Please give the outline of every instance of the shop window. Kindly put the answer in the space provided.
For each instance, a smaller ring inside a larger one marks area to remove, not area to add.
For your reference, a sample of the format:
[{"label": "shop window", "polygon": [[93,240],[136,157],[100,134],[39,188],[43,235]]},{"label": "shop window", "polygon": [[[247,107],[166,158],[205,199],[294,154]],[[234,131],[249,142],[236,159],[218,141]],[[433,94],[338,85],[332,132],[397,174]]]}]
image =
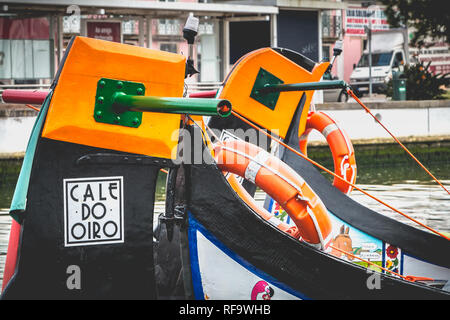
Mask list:
[{"label": "shop window", "polygon": [[161,43],[160,45],[160,49],[161,51],[165,51],[174,53],[178,53],[177,44],[175,43]]}]

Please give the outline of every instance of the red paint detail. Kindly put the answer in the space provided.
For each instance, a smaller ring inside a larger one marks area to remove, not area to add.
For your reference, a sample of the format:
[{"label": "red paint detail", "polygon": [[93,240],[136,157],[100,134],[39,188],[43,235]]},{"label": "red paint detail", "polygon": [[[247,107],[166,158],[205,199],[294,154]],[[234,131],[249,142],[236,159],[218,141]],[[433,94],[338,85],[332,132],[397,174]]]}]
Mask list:
[{"label": "red paint detail", "polygon": [[14,273],[17,262],[19,242],[20,237],[21,225],[16,221],[12,219],[8,248],[7,254],[4,271],[2,290],[2,292],[10,280]]},{"label": "red paint detail", "polygon": [[121,43],[121,22],[116,22],[94,21],[86,21],[87,36],[89,37],[109,41],[117,42]]},{"label": "red paint detail", "polygon": [[425,277],[411,276],[406,276],[406,280],[413,282],[420,281],[432,281],[435,279]]},{"label": "red paint detail", "polygon": [[49,22],[47,18],[38,18],[16,19],[0,18],[0,39],[19,39],[48,40],[50,33]]},{"label": "red paint detail", "polygon": [[30,104],[34,104],[39,105],[43,104],[45,99],[48,94],[48,91],[26,90],[7,89],[3,91],[2,98],[5,103],[11,103]]},{"label": "red paint detail", "polygon": [[188,96],[191,98],[215,98],[217,91],[216,90],[213,90],[209,91],[205,91],[192,93]]}]

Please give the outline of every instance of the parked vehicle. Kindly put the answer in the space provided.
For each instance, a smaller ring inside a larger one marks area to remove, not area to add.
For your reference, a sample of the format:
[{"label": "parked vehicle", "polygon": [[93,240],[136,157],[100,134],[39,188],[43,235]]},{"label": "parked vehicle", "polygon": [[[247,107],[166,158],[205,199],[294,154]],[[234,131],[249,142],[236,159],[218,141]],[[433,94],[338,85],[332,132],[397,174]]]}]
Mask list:
[{"label": "parked vehicle", "polygon": [[[408,35],[406,29],[393,29],[389,30],[378,31],[372,33],[371,42],[372,68],[371,72],[372,80],[372,92],[377,93],[383,93],[386,89],[387,82],[391,79],[393,71],[398,71],[400,66],[410,63],[408,48]],[[358,63],[354,68],[350,78],[350,85],[364,94],[369,92],[369,51],[365,50]]]},{"label": "parked vehicle", "polygon": [[[347,102],[348,100],[348,95],[346,91],[342,89],[330,89],[328,90],[323,90],[323,101],[326,102]],[[335,80],[339,79],[337,77],[333,77],[330,73],[325,73],[323,77],[324,80]]]}]

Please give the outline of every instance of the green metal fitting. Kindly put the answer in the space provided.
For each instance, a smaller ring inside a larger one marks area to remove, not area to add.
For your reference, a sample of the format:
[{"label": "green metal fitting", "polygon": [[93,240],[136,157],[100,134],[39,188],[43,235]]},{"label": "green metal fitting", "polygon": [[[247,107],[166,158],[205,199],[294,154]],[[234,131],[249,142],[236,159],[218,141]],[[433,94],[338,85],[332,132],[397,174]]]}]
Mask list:
[{"label": "green metal fitting", "polygon": [[340,88],[341,89],[347,88],[348,84],[344,81],[340,80],[335,80],[315,82],[303,83],[286,84],[280,79],[262,68],[261,67],[254,82],[250,97],[252,98],[269,108],[274,110],[281,92],[296,91],[319,90]]},{"label": "green metal fitting", "polygon": [[278,100],[280,92],[274,92],[265,94],[261,94],[259,91],[260,88],[267,86],[283,84],[283,81],[261,67],[256,78],[251,92],[250,97],[254,99],[270,109],[274,110]]},{"label": "green metal fitting", "polygon": [[98,81],[95,103],[94,116],[95,121],[103,123],[120,125],[130,127],[139,127],[142,121],[142,112],[128,111],[124,110],[119,112],[114,106],[114,94],[121,92],[124,94],[128,94],[132,95],[137,94],[145,94],[145,86],[141,83],[140,83],[103,78]]},{"label": "green metal fitting", "polygon": [[184,114],[228,117],[231,113],[231,104],[228,100],[220,99],[186,98],[155,97],[151,96],[145,96],[145,86],[140,83],[102,78],[98,81],[97,90],[95,101],[94,119],[98,122],[138,128],[142,122],[142,112],[154,112]]},{"label": "green metal fitting", "polygon": [[328,81],[312,82],[305,83],[283,84],[268,84],[259,88],[256,93],[260,95],[265,95],[282,92],[297,91],[319,90],[334,89],[342,89],[348,86],[346,82],[342,80],[332,80]]},{"label": "green metal fitting", "polygon": [[145,96],[127,95],[120,92],[114,95],[113,99],[114,107],[119,111],[131,110],[132,111],[140,111],[182,114],[200,115],[209,116],[217,116],[226,117],[231,114],[231,104],[228,100],[220,99],[192,98],[179,98],[161,97]]}]

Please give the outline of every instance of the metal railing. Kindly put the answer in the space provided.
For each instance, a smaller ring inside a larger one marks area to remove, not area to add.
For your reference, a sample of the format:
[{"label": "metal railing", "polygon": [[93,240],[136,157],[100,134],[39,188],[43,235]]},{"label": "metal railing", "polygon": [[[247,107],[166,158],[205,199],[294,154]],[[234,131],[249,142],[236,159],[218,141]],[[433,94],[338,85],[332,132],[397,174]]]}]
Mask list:
[{"label": "metal railing", "polygon": [[[218,90],[222,84],[221,82],[194,82],[192,83],[186,83],[187,89],[188,94],[195,92],[203,91]],[[11,84],[3,85],[3,83],[0,87],[0,96],[4,90],[8,89],[27,90],[48,90],[52,84]]]},{"label": "metal railing", "polygon": [[50,88],[51,84],[12,84],[4,85],[6,84],[1,84],[0,87],[0,95],[2,94],[4,90],[9,89],[15,89],[20,90],[18,89],[25,90],[47,90]]},{"label": "metal railing", "polygon": [[189,94],[195,92],[203,91],[218,90],[222,84],[222,82],[197,82],[193,83],[186,83],[187,89],[187,93]]}]

